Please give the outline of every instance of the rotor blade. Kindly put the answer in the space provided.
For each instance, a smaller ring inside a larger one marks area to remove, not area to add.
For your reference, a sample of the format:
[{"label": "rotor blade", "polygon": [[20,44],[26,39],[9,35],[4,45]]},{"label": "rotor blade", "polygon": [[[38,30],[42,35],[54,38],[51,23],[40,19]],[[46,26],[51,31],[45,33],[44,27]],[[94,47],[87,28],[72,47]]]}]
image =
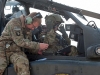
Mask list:
[{"label": "rotor blade", "polygon": [[82,9],[80,13],[82,13],[84,15],[89,16],[95,18],[100,19],[100,14],[93,12],[85,10]]},{"label": "rotor blade", "polygon": [[61,10],[64,10],[75,13],[78,13],[82,10],[74,7],[71,7],[66,5],[54,2],[53,1],[52,6]]},{"label": "rotor blade", "polygon": [[[68,6],[60,3],[54,2],[48,0],[19,0],[21,1],[27,3],[31,6],[33,6],[34,2],[36,2],[35,7],[34,8],[42,10],[45,10],[42,8],[48,8],[50,6],[54,7],[59,10],[64,10],[75,13],[79,14],[83,13],[81,14],[92,17],[99,19],[100,19],[100,14],[93,12],[81,9],[73,7]],[[16,0],[18,1],[20,1],[18,0]]]}]

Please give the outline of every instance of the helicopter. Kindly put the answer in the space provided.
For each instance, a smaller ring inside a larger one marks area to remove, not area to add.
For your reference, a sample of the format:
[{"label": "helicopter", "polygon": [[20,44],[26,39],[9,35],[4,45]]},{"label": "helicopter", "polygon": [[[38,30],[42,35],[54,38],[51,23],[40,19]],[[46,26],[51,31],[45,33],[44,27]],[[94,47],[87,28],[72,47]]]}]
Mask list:
[{"label": "helicopter", "polygon": [[[28,56],[30,60],[30,67],[31,75],[96,75],[100,74],[99,67],[100,69],[100,29],[97,27],[95,22],[93,21],[88,21],[85,17],[84,15],[93,17],[99,19],[100,19],[100,14],[85,10],[77,8],[66,6],[68,5],[59,4],[61,3],[54,2],[51,0],[15,0],[17,1],[24,6],[26,15],[28,15],[30,13],[29,10],[30,7],[41,10],[58,14],[62,16],[66,19],[66,21],[70,19],[70,18],[76,23],[72,24],[65,24],[65,27],[66,31],[70,31],[70,33],[69,38],[74,40],[78,42],[77,48],[79,53],[79,56],[75,57],[69,56],[50,56],[38,55],[34,56],[32,55],[28,55]],[[4,14],[4,8],[7,0],[0,0],[0,8],[1,6],[0,15],[0,34],[2,31],[2,26],[4,26],[4,16],[1,15]],[[13,65],[9,65],[7,69],[5,70],[4,75],[16,75],[16,74],[13,68]],[[55,12],[53,9],[54,7],[56,10]],[[91,22],[93,23],[92,25],[90,24]],[[81,56],[82,55],[84,56]]]}]

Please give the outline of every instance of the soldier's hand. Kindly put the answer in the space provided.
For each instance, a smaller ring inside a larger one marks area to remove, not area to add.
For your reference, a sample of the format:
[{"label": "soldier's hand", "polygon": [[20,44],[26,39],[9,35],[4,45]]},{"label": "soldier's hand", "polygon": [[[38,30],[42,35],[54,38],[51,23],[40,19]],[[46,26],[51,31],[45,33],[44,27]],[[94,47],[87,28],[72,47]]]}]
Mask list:
[{"label": "soldier's hand", "polygon": [[59,28],[59,30],[61,33],[65,33],[65,29],[63,24],[61,24]]},{"label": "soldier's hand", "polygon": [[45,43],[40,43],[40,48],[38,52],[38,54],[42,55],[42,52],[47,49],[49,45]]},{"label": "soldier's hand", "polygon": [[40,43],[40,48],[39,46],[40,49],[38,50],[46,50],[48,48],[49,44],[44,43]]},{"label": "soldier's hand", "polygon": [[42,55],[42,50],[40,50],[39,49],[38,54]]},{"label": "soldier's hand", "polygon": [[67,34],[63,24],[61,24],[59,28],[59,30],[62,34],[64,38],[68,38],[68,34]]}]

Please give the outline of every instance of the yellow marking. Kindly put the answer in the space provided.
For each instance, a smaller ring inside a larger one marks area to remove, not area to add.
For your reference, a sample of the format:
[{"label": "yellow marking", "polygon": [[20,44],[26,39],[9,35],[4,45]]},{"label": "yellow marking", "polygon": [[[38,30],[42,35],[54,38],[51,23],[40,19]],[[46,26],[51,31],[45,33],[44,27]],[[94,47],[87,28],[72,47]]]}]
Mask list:
[{"label": "yellow marking", "polygon": [[58,75],[68,75],[70,74],[65,74],[61,73],[63,74],[55,74]]}]

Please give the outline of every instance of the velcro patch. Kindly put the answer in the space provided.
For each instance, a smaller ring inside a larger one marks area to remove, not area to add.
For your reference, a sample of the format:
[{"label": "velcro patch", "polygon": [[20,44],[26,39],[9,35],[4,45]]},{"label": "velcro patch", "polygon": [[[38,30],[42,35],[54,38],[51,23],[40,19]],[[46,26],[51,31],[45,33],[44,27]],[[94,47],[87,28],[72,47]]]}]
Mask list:
[{"label": "velcro patch", "polygon": [[17,36],[21,36],[20,35],[21,28],[16,26],[15,25],[14,30]]},{"label": "velcro patch", "polygon": [[15,26],[14,29],[16,31],[20,31],[22,29],[19,27]]}]

